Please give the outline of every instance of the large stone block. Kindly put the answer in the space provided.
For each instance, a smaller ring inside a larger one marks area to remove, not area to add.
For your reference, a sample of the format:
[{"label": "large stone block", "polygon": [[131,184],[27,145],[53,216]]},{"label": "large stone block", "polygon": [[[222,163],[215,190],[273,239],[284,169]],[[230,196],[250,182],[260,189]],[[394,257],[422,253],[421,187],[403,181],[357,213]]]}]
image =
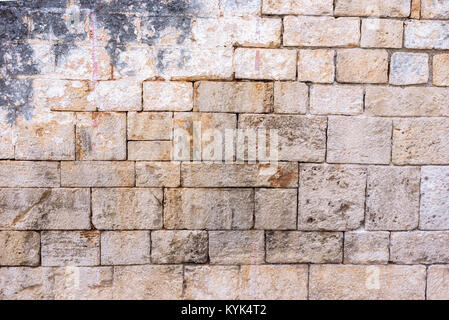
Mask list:
[{"label": "large stone block", "polygon": [[226,265],[237,264],[260,264],[264,263],[265,250],[264,249],[264,231],[211,231],[209,234],[209,255],[211,264],[222,264]]},{"label": "large stone block", "polygon": [[298,81],[308,81],[318,83],[331,83],[334,81],[335,73],[335,67],[334,63],[335,51],[326,49],[318,49],[314,50],[300,50],[298,60]]},{"label": "large stone block", "polygon": [[0,161],[0,187],[58,187],[60,186],[60,164],[56,162],[43,162],[21,161]]},{"label": "large stone block", "polygon": [[429,78],[429,56],[424,53],[405,53],[397,52],[391,56],[390,79],[390,84],[398,85],[402,85],[421,84],[427,83]]},{"label": "large stone block", "polygon": [[387,264],[389,260],[389,240],[390,232],[365,232],[346,232],[344,242],[344,264]]},{"label": "large stone block", "polygon": [[351,83],[388,83],[388,64],[389,60],[388,51],[381,49],[360,49],[356,48],[354,49],[342,49],[337,51],[336,70],[336,78],[338,82]]},{"label": "large stone block", "polygon": [[255,229],[272,230],[296,230],[297,208],[297,189],[257,189],[255,193]]},{"label": "large stone block", "polygon": [[333,0],[299,0],[295,1],[287,0],[263,0],[262,13],[265,14],[277,14],[281,15],[285,14],[306,15],[332,15],[333,11]]},{"label": "large stone block", "polygon": [[136,185],[140,187],[176,187],[180,186],[180,163],[172,161],[170,162],[136,162]]},{"label": "large stone block", "polygon": [[364,88],[362,86],[342,85],[314,85],[311,87],[310,98],[310,112],[313,114],[326,115],[324,114],[341,115],[354,115],[363,113]]},{"label": "large stone block", "polygon": [[170,112],[128,112],[127,119],[127,132],[128,140],[172,140],[172,122],[173,114]]},{"label": "large stone block", "polygon": [[0,231],[0,266],[37,266],[40,262],[40,236],[38,232],[24,231]]},{"label": "large stone block", "polygon": [[378,19],[362,19],[362,26],[361,45],[362,47],[377,48],[401,48],[403,40],[403,22],[398,20]]},{"label": "large stone block", "polygon": [[146,231],[107,231],[101,233],[101,265],[129,265],[150,264],[150,232]]},{"label": "large stone block", "polygon": [[277,81],[274,85],[274,113],[280,113],[305,114],[309,103],[309,89],[307,85],[303,83],[298,82],[288,81],[283,82]]},{"label": "large stone block", "polygon": [[449,300],[449,283],[447,280],[449,277],[449,267],[446,265],[433,265],[428,268],[427,283],[427,300]]},{"label": "large stone block", "polygon": [[371,16],[394,17],[408,17],[410,13],[410,7],[411,5],[409,0],[337,0],[335,4],[335,15],[340,16]]},{"label": "large stone block", "polygon": [[189,82],[177,82],[147,81],[143,83],[143,99],[144,103],[143,107],[145,111],[191,111],[193,107],[193,85]]},{"label": "large stone block", "polygon": [[404,47],[412,49],[439,49],[444,50],[449,49],[449,22],[445,21],[413,20],[405,21],[405,36]]},{"label": "large stone block", "polygon": [[419,226],[421,230],[449,230],[449,167],[432,167],[426,166],[422,167],[421,186],[420,213],[420,221]]}]

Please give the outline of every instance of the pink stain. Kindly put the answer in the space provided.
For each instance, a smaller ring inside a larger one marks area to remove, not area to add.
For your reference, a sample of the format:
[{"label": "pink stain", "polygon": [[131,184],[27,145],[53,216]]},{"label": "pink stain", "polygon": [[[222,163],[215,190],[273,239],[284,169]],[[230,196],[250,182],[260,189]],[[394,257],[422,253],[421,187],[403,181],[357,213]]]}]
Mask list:
[{"label": "pink stain", "polygon": [[91,21],[91,29],[92,49],[92,79],[94,87],[95,88],[96,87],[98,71],[98,65],[96,57],[96,34],[95,25],[96,21],[95,17],[95,13],[92,12],[90,15]]}]

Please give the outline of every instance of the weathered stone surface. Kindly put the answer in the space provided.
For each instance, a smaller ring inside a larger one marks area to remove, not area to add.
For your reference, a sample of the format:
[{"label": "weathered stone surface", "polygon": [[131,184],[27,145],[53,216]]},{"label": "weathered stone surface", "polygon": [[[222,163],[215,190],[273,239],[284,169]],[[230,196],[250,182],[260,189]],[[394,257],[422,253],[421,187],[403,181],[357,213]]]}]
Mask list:
[{"label": "weathered stone surface", "polygon": [[393,54],[391,58],[390,79],[390,83],[396,85],[403,85],[420,84],[427,83],[429,78],[429,58],[427,54],[417,53],[403,53],[399,52]]},{"label": "weathered stone surface", "polygon": [[366,111],[369,115],[393,117],[406,117],[421,116],[425,117],[434,116],[449,116],[449,110],[446,106],[446,102],[449,98],[449,92],[446,88],[424,87],[406,87],[402,88],[398,87],[368,86],[366,89],[365,103]]},{"label": "weathered stone surface", "polygon": [[353,47],[358,45],[360,41],[360,18],[344,18],[322,17],[294,16],[288,16],[284,18],[284,24],[283,45],[288,46],[328,47]]},{"label": "weathered stone surface", "polygon": [[223,264],[227,265],[236,264],[260,264],[264,263],[265,250],[264,249],[264,231],[211,231],[209,234],[209,248],[210,264]]},{"label": "weathered stone surface", "polygon": [[180,167],[180,163],[171,161],[172,162],[136,162],[136,185],[140,187],[176,187],[180,186],[180,176],[181,172]]},{"label": "weathered stone surface", "polygon": [[[158,73],[156,68],[157,62],[155,58],[155,48],[147,45],[141,45],[131,44],[125,48],[121,47],[117,48],[115,53],[115,66],[113,69],[113,75],[114,79],[117,79],[133,77],[137,80],[141,80],[152,79],[156,77]],[[144,92],[144,98],[145,96],[145,90]]]},{"label": "weathered stone surface", "polygon": [[38,108],[43,108],[58,111],[96,111],[97,107],[94,102],[88,99],[92,96],[93,88],[93,84],[88,81],[75,81],[51,79],[33,79],[33,92],[34,90],[33,101],[34,105]]},{"label": "weathered stone surface", "polygon": [[[373,164],[386,164],[390,163],[392,122],[390,120],[378,118],[360,118],[338,117],[330,117],[328,123],[327,161],[330,163],[350,163]],[[354,135],[355,131],[358,134]]]},{"label": "weathered stone surface", "polygon": [[266,261],[270,263],[341,263],[343,256],[343,238],[342,233],[334,232],[310,232],[288,231],[270,231],[266,233]]},{"label": "weathered stone surface", "polygon": [[445,230],[449,229],[449,169],[446,167],[432,167],[426,166],[422,168],[420,208],[420,221],[419,225],[421,230]]},{"label": "weathered stone surface", "polygon": [[391,233],[390,260],[395,263],[408,264],[428,264],[449,263],[449,251],[447,250],[449,237],[449,232],[427,231],[413,231],[411,232],[395,232]]},{"label": "weathered stone surface", "polygon": [[96,105],[99,111],[138,111],[142,110],[142,92],[141,85],[139,82],[132,80],[119,80],[115,81],[101,81],[97,83],[93,92],[86,98],[90,103]]},{"label": "weathered stone surface", "polygon": [[239,299],[268,300],[274,299],[275,300],[306,300],[308,293],[307,283],[308,281],[308,267],[304,265],[252,265],[250,266],[241,266],[240,282],[239,289]]},{"label": "weathered stone surface", "polygon": [[171,82],[149,81],[143,83],[143,99],[144,103],[143,108],[146,111],[191,111],[193,107],[193,85],[189,82]]},{"label": "weathered stone surface", "polygon": [[378,19],[362,19],[362,25],[361,46],[363,47],[376,48],[401,48],[403,40],[403,22],[398,20]]},{"label": "weathered stone surface", "polygon": [[394,167],[378,167],[368,167],[367,197],[366,204],[366,217],[365,228],[368,230],[410,230],[415,229],[418,225],[419,215],[420,181],[421,173],[420,168]]},{"label": "weathered stone surface", "polygon": [[318,114],[323,115],[323,114],[346,115],[354,115],[363,113],[363,107],[364,89],[362,86],[342,85],[314,85],[311,87],[310,98],[310,112],[313,114]]},{"label": "weathered stone surface", "polygon": [[144,266],[120,266],[114,267],[113,287],[114,299],[123,300],[135,299],[156,300],[173,300],[181,298],[183,289],[183,270],[182,266],[142,265]]},{"label": "weathered stone surface", "polygon": [[335,4],[335,15],[340,16],[371,16],[394,17],[408,17],[410,13],[410,0],[337,0]]},{"label": "weathered stone surface", "polygon": [[421,21],[415,20],[405,21],[405,38],[404,45],[406,48],[419,49],[449,49],[449,37],[448,39],[449,31],[449,23],[446,21],[431,21],[425,20]]},{"label": "weathered stone surface", "polygon": [[449,19],[449,4],[447,1],[441,0],[422,0],[421,3],[421,10],[422,18],[425,19]]},{"label": "weathered stone surface", "polygon": [[310,282],[309,287],[310,293],[310,299],[315,300],[425,300],[426,275],[426,270],[425,266],[398,266],[394,265],[382,266],[333,265],[314,265],[310,267]]},{"label": "weathered stone surface", "polygon": [[22,120],[18,122],[17,138],[15,146],[15,158],[21,160],[75,160],[75,118],[73,113],[50,113],[37,116],[30,121],[24,121]]},{"label": "weathered stone surface", "polygon": [[319,83],[331,83],[334,81],[335,71],[334,60],[335,54],[335,50],[321,49],[315,50],[300,50],[298,60],[298,81],[307,81]]},{"label": "weathered stone surface", "polygon": [[52,299],[52,289],[51,280],[53,276],[52,269],[39,267],[38,268],[22,267],[12,267],[8,268],[0,268],[0,299],[5,300],[35,300]]},{"label": "weathered stone surface", "polygon": [[0,231],[0,266],[35,266],[39,265],[40,259],[40,236],[38,232],[24,231]]},{"label": "weathered stone surface", "polygon": [[110,58],[105,48],[101,47],[97,47],[82,45],[72,47],[66,55],[58,55],[54,73],[55,76],[63,79],[84,80],[107,80],[111,78],[111,67]]},{"label": "weathered stone surface", "polygon": [[128,140],[172,140],[172,120],[173,114],[170,112],[128,112],[127,119],[128,128],[127,130]]},{"label": "weathered stone surface", "polygon": [[[14,159],[14,154],[15,150],[14,141],[15,135],[16,137],[15,129],[9,125],[0,121],[0,160]],[[0,109],[0,119],[4,119],[7,113]]]},{"label": "weathered stone surface", "polygon": [[343,231],[356,229],[360,227],[364,219],[365,194],[366,184],[366,170],[360,167],[350,166],[320,165],[306,165],[300,165],[300,174],[298,196],[298,229],[306,231],[333,230]]},{"label": "weathered stone surface", "polygon": [[100,264],[100,233],[95,231],[83,231],[79,232],[75,231],[45,231],[41,233],[41,256],[42,266],[92,266]]},{"label": "weathered stone surface", "polygon": [[412,0],[411,7],[411,12],[410,17],[413,19],[420,19],[421,15],[421,0]]},{"label": "weathered stone surface", "polygon": [[185,266],[185,291],[184,298],[188,300],[234,300],[238,298],[238,292],[239,270],[238,266]]},{"label": "weathered stone surface", "polygon": [[278,160],[283,161],[319,162],[324,161],[326,145],[326,133],[327,119],[323,117],[315,117],[288,115],[250,115],[244,114],[239,117],[239,128],[246,129],[258,129],[277,130],[279,142],[278,147]]},{"label": "weathered stone surface", "polygon": [[220,82],[202,81],[195,83],[195,110],[201,112],[220,112],[243,113],[265,113],[270,112],[273,102],[273,84],[265,82]]},{"label": "weathered stone surface", "polygon": [[346,232],[344,242],[344,264],[387,264],[389,260],[389,232],[365,232]]},{"label": "weathered stone surface", "polygon": [[337,51],[336,74],[336,78],[338,82],[357,83],[388,83],[388,61],[389,59],[387,50],[377,49],[342,49]]},{"label": "weathered stone surface", "polygon": [[309,89],[307,85],[303,83],[297,82],[281,82],[277,81],[274,85],[274,113],[284,113],[305,114],[307,110],[309,94]]},{"label": "weathered stone surface", "polygon": [[208,234],[204,231],[172,231],[161,230],[152,232],[151,237],[151,261],[156,264],[185,263],[206,263],[208,256]]},{"label": "weathered stone surface", "polygon": [[97,112],[95,113],[77,113],[76,136],[76,160],[126,160],[126,115],[122,113],[115,113]]},{"label": "weathered stone surface", "polygon": [[297,204],[297,189],[257,189],[255,195],[255,229],[272,230],[296,230]]},{"label": "weathered stone surface", "polygon": [[130,162],[126,161],[122,162],[106,161],[78,161],[74,162],[61,162],[61,182],[62,186],[71,187],[123,187],[134,186],[135,177],[134,172],[134,162]]},{"label": "weathered stone surface", "polygon": [[101,265],[125,265],[148,264],[150,263],[150,231],[109,231],[101,233]]},{"label": "weathered stone surface", "polygon": [[56,162],[42,162],[20,161],[0,161],[0,187],[58,187],[60,186],[60,164]]},{"label": "weathered stone surface", "polygon": [[287,0],[263,0],[262,13],[265,14],[287,14],[310,15],[332,15],[333,11],[333,0],[299,0],[295,1]]},{"label": "weathered stone surface", "polygon": [[439,54],[433,56],[433,84],[437,86],[449,86],[449,54]]},{"label": "weathered stone surface", "polygon": [[447,280],[449,277],[449,266],[441,265],[436,265],[428,267],[427,284],[427,300],[449,300],[449,283]]},{"label": "weathered stone surface", "polygon": [[[173,121],[174,132],[173,155],[173,160],[214,160],[221,161],[225,159],[224,142],[226,130],[234,130],[236,127],[237,118],[236,114],[222,113],[186,113],[175,113]],[[202,146],[200,150],[196,150],[198,146]]]},{"label": "weathered stone surface", "polygon": [[127,230],[150,229],[158,229],[162,227],[162,207],[163,193],[161,189],[126,188],[118,188],[114,189],[104,188],[92,189],[92,222],[95,227],[100,230]]},{"label": "weathered stone surface", "polygon": [[449,164],[449,143],[446,138],[449,133],[449,122],[445,119],[404,119],[395,121],[394,120],[393,141],[393,164],[400,165],[410,164],[414,165]]},{"label": "weathered stone surface", "polygon": [[128,141],[128,160],[149,161],[168,161],[172,160],[172,141]]},{"label": "weathered stone surface", "polygon": [[53,298],[59,300],[110,300],[113,296],[112,284],[113,280],[113,267],[61,267],[52,269],[52,274],[54,278],[53,289]]},{"label": "weathered stone surface", "polygon": [[236,48],[234,55],[234,64],[235,78],[240,79],[269,80],[295,80],[296,76],[296,58],[297,54],[296,50],[278,49],[263,49],[241,48]]},{"label": "weathered stone surface", "polygon": [[194,19],[192,27],[192,37],[195,41],[195,45],[202,47],[236,46],[247,47],[278,47],[280,43],[282,20],[278,18],[262,18],[254,16],[246,16],[244,17],[224,17],[209,19]]},{"label": "weathered stone surface", "polygon": [[250,0],[243,2],[236,0],[226,0],[220,1],[221,9],[223,14],[226,15],[240,16],[240,15],[244,16],[251,15],[259,15],[261,7],[261,0]]},{"label": "weathered stone surface", "polygon": [[59,230],[68,229],[74,230],[79,229],[90,229],[90,195],[88,189],[78,189],[74,188],[68,189],[56,188],[58,189],[28,188],[19,189],[11,188],[0,189],[0,229],[27,230],[48,230],[55,229]]},{"label": "weathered stone surface", "polygon": [[276,164],[230,164],[208,163],[182,163],[181,168],[182,185],[185,187],[269,187],[288,188],[297,186],[298,180],[298,167],[297,163],[280,163]]},{"label": "weathered stone surface", "polygon": [[183,189],[166,189],[164,199],[164,227],[168,229],[204,229],[211,230],[234,229],[250,229],[253,225],[254,192],[250,189],[213,189],[185,188]]}]

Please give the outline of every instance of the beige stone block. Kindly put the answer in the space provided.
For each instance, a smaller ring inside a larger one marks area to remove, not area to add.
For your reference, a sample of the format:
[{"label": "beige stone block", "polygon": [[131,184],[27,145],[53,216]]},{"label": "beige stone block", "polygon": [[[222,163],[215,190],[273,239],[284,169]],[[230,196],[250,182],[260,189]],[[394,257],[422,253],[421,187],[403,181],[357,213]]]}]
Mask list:
[{"label": "beige stone block", "polygon": [[363,113],[364,88],[362,86],[344,85],[314,85],[311,87],[310,100],[310,112],[313,114],[326,115],[324,114],[343,115],[354,115]]},{"label": "beige stone block", "polygon": [[334,81],[335,73],[334,59],[335,55],[335,51],[326,49],[318,49],[314,50],[300,50],[298,60],[298,81],[308,81],[318,83],[331,83]]},{"label": "beige stone block", "polygon": [[277,14],[282,15],[286,14],[309,15],[332,15],[333,11],[333,0],[298,0],[294,1],[290,0],[264,0],[262,4],[262,14]]},{"label": "beige stone block", "polygon": [[128,140],[172,140],[172,122],[173,114],[170,112],[128,112],[127,119],[127,130]]},{"label": "beige stone block", "polygon": [[150,264],[150,251],[151,247],[150,240],[150,231],[107,231],[101,233],[101,265],[129,265]]},{"label": "beige stone block", "polygon": [[172,160],[172,141],[128,141],[128,160],[147,161],[168,161]]},{"label": "beige stone block", "polygon": [[296,230],[297,206],[297,189],[257,189],[255,193],[255,229],[272,230]]},{"label": "beige stone block", "polygon": [[436,86],[449,86],[449,54],[438,54],[433,56],[433,84]]},{"label": "beige stone block", "polygon": [[449,266],[443,265],[433,265],[428,268],[427,279],[427,300],[449,300]]},{"label": "beige stone block", "polygon": [[309,89],[307,85],[303,83],[297,82],[275,82],[274,87],[274,112],[279,114],[286,113],[301,114],[305,114],[307,111],[309,96]]},{"label": "beige stone block", "polygon": [[5,267],[0,269],[0,299],[5,300],[36,300],[53,299],[53,291],[52,280],[53,276],[52,268],[32,267]]},{"label": "beige stone block", "polygon": [[37,266],[40,262],[40,236],[38,232],[24,231],[0,231],[0,266]]},{"label": "beige stone block", "polygon": [[361,231],[359,232],[346,232],[344,242],[344,264],[387,264],[389,260],[389,240],[390,232],[367,232]]},{"label": "beige stone block", "polygon": [[143,83],[143,99],[144,103],[143,108],[146,111],[191,111],[193,107],[193,84],[190,82],[179,82],[157,81],[148,81]]},{"label": "beige stone block", "polygon": [[136,185],[140,187],[176,187],[180,186],[180,176],[181,172],[180,167],[180,163],[172,161],[170,162],[136,162]]},{"label": "beige stone block", "polygon": [[390,77],[390,84],[398,85],[402,85],[423,84],[428,82],[429,76],[429,58],[427,54],[423,53],[408,53],[398,52],[393,54],[391,58]]},{"label": "beige stone block", "polygon": [[164,227],[168,229],[194,229],[201,230],[205,229],[210,230],[235,229],[250,229],[253,225],[254,192],[250,189],[214,189],[192,188],[185,188],[181,189],[166,189],[164,200]]},{"label": "beige stone block", "polygon": [[264,249],[264,231],[255,231],[209,231],[209,255],[211,264],[222,264],[226,265],[239,264],[260,264],[264,263],[265,250]]},{"label": "beige stone block", "polygon": [[162,227],[162,207],[163,193],[161,189],[139,188],[118,188],[114,189],[104,188],[92,189],[92,222],[95,227],[100,230],[128,230],[151,229],[158,229]]},{"label": "beige stone block", "polygon": [[336,78],[338,82],[349,83],[388,83],[388,66],[389,58],[387,50],[377,49],[357,49],[342,49],[337,51],[336,74]]},{"label": "beige stone block", "polygon": [[410,0],[337,0],[335,4],[335,15],[340,16],[371,16],[394,17],[408,17],[410,13]]},{"label": "beige stone block", "polygon": [[116,80],[114,81],[101,81],[96,83],[94,91],[87,97],[88,102],[98,107],[98,111],[138,111],[142,110],[142,92],[141,83],[133,80]]},{"label": "beige stone block", "polygon": [[425,19],[449,19],[449,4],[447,1],[441,0],[421,0],[421,10],[422,18]]},{"label": "beige stone block", "polygon": [[421,180],[420,217],[419,229],[424,230],[449,230],[449,214],[449,167],[424,166],[421,170],[422,172]]},{"label": "beige stone block", "polygon": [[398,20],[380,19],[373,18],[369,19],[362,19],[362,26],[361,45],[362,47],[377,48],[401,48],[403,40],[403,22]]},{"label": "beige stone block", "polygon": [[357,229],[361,226],[364,219],[365,194],[366,184],[366,169],[354,166],[316,165],[305,164],[300,166],[300,174],[298,196],[298,229],[306,231],[320,231],[324,230],[333,231],[344,231]]},{"label": "beige stone block", "polygon": [[60,187],[60,164],[57,162],[43,162],[21,161],[0,161],[0,187],[20,187],[24,188],[29,187]]},{"label": "beige stone block", "polygon": [[416,20],[415,20],[405,21],[405,39],[404,44],[405,48],[416,49],[440,49],[444,50],[449,49],[449,22],[445,21]]}]

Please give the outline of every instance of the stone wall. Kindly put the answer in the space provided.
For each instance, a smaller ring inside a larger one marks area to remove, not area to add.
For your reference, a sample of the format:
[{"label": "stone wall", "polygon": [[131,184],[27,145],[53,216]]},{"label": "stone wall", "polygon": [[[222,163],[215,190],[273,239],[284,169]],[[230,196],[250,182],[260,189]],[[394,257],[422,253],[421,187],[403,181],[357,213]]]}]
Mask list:
[{"label": "stone wall", "polygon": [[[19,0],[0,3],[0,299],[449,299],[449,51],[449,0]],[[278,138],[253,150],[276,149],[276,156],[265,161],[251,158],[250,141],[260,132]],[[180,140],[176,132],[187,132],[187,143]],[[230,144],[220,139],[232,130]],[[187,153],[179,153],[180,147],[189,147]]]}]

